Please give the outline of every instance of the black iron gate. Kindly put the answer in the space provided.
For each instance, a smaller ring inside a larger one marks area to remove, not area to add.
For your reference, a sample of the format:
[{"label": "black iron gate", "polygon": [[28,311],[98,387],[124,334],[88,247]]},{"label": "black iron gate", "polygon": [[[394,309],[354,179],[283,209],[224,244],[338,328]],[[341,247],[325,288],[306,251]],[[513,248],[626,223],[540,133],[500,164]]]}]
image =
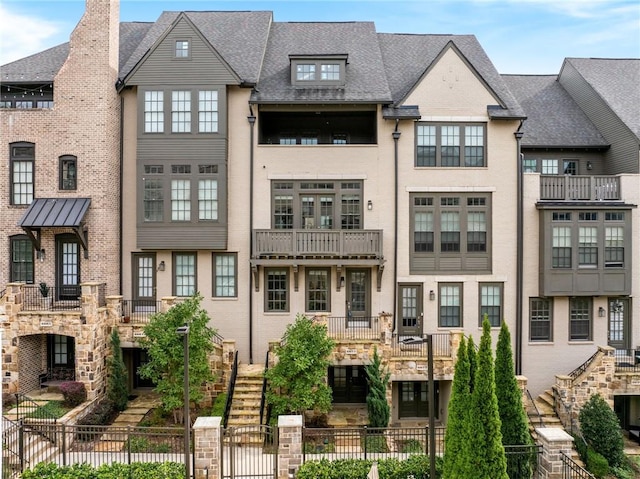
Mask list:
[{"label": "black iron gate", "polygon": [[223,468],[223,479],[245,479],[252,478],[275,479],[277,475],[278,431],[276,427],[261,425],[231,427],[224,430],[222,448]]}]

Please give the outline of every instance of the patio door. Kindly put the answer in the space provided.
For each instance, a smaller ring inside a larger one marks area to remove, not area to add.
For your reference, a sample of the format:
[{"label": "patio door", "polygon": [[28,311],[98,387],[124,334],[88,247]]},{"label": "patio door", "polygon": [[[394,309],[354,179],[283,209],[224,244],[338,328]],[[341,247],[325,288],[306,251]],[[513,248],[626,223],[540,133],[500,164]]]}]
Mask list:
[{"label": "patio door", "polygon": [[77,300],[80,296],[80,253],[81,247],[77,238],[71,234],[61,234],[56,236],[56,300]]},{"label": "patio door", "polygon": [[329,368],[328,380],[332,391],[334,403],[365,403],[368,390],[365,368],[361,365],[353,366],[334,366]]},{"label": "patio door", "polygon": [[629,319],[629,300],[625,298],[609,298],[608,305],[608,345],[616,349],[625,350],[630,348]]},{"label": "patio door", "polygon": [[132,299],[141,302],[149,301],[155,304],[156,298],[156,257],[155,253],[133,253],[133,292]]},{"label": "patio door", "polygon": [[370,314],[370,292],[371,288],[370,281],[370,271],[366,269],[347,269],[346,299],[346,315],[349,320],[358,320],[358,318],[369,320]]},{"label": "patio door", "polygon": [[423,332],[423,288],[422,284],[402,284],[398,285],[399,291],[398,315],[399,319],[398,330],[400,336],[421,336]]},{"label": "patio door", "polygon": [[[428,413],[429,409],[428,404],[429,399],[428,390],[428,383],[425,381],[401,381],[398,386],[399,392],[399,418],[420,417],[428,417]],[[438,418],[439,405],[439,383],[434,381],[435,416]]]}]

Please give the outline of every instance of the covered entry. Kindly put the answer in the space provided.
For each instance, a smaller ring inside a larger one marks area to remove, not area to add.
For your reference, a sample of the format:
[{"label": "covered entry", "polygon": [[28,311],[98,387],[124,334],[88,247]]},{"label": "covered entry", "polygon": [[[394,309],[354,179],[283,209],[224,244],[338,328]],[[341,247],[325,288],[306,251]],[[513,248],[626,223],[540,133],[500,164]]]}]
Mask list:
[{"label": "covered entry", "polygon": [[19,370],[19,392],[28,393],[35,391],[52,382],[75,380],[76,376],[75,367],[75,338],[71,336],[48,334],[27,335],[19,338],[18,356]]}]

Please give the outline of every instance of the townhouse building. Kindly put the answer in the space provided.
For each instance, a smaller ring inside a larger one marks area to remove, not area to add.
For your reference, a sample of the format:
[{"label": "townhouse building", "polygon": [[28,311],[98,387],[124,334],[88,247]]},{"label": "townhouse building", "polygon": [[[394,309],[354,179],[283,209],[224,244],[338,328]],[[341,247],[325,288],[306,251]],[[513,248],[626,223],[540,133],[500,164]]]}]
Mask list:
[{"label": "townhouse building", "polygon": [[[455,354],[461,333],[480,337],[482,319],[487,315],[496,335],[503,321],[512,331],[517,368],[537,394],[590,357],[600,344],[630,351],[639,344],[633,323],[640,306],[634,303],[633,271],[640,269],[632,236],[638,198],[638,109],[625,103],[638,79],[637,60],[607,60],[622,70],[612,78],[601,61],[568,58],[559,76],[500,76],[474,35],[380,34],[370,22],[276,22],[270,12],[165,12],[153,23],[117,23],[118,1],[87,0],[87,11],[68,43],[0,68],[2,140],[8,155],[0,170],[10,180],[0,196],[10,213],[0,218],[4,238],[0,244],[0,290],[11,304],[44,281],[56,291],[46,318],[5,310],[10,329],[2,347],[13,355],[6,387],[24,390],[61,361],[81,381],[94,372],[96,395],[103,386],[104,337],[110,328],[144,320],[173,300],[199,292],[220,336],[234,340],[241,362],[263,364],[271,341],[277,341],[299,313],[325,323],[337,343],[327,375],[336,403],[364,403],[367,389],[364,368],[377,347],[391,371],[392,421],[419,420],[427,416],[426,334],[436,338],[435,412],[445,423]],[[135,372],[146,359],[134,334],[125,334],[123,345],[134,388],[149,386]],[[92,293],[107,312],[83,323],[85,308],[74,302],[73,328],[68,328],[71,301],[91,302]],[[110,309],[100,295],[122,298]]]}]

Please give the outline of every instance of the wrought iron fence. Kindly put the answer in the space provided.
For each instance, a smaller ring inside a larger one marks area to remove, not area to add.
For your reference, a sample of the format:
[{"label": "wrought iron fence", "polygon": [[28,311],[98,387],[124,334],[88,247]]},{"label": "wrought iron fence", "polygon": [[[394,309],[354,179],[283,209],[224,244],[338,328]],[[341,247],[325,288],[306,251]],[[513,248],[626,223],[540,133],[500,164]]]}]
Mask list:
[{"label": "wrought iron fence", "polygon": [[[318,460],[323,458],[333,460],[350,458],[377,459],[392,457],[403,459],[412,454],[428,454],[429,448],[429,427],[419,428],[375,428],[363,427],[361,428],[303,428],[303,460]],[[435,431],[436,445],[436,455],[442,455],[444,451],[444,443],[445,427],[436,427]]]},{"label": "wrought iron fence", "polygon": [[582,364],[572,371],[570,372],[568,376],[569,376],[575,381],[581,374],[587,370],[593,361],[594,361],[598,354],[597,350],[593,355]]},{"label": "wrought iron fence", "polygon": [[81,298],[81,285],[57,286],[49,286],[45,283],[41,283],[40,286],[36,285],[25,285],[23,290],[24,294],[23,310],[28,311],[76,310],[80,308]]},{"label": "wrought iron fence", "polygon": [[[427,349],[426,338],[427,334],[423,334],[418,336],[402,336],[394,333],[392,343],[392,357],[427,357]],[[430,336],[432,336],[433,354],[434,358],[443,357],[451,358],[450,333],[435,333]]]},{"label": "wrought iron fence", "polygon": [[[507,462],[507,471],[510,478],[516,479],[524,475],[531,479],[537,479],[542,477],[539,465],[542,454],[542,446],[536,445],[504,445]],[[528,474],[529,470],[531,473],[530,477]]]},{"label": "wrought iron fence", "polygon": [[223,427],[226,427],[231,408],[237,375],[238,367],[238,351],[235,351],[234,355],[234,359],[232,368],[227,389],[227,395],[224,414],[222,419],[222,423]]},{"label": "wrought iron fence", "polygon": [[381,331],[379,317],[367,317],[348,316],[344,317],[327,317],[327,323],[328,337],[339,340],[346,339],[364,340],[368,339],[379,340]]},{"label": "wrought iron fence", "polygon": [[122,304],[122,321],[126,323],[148,323],[152,314],[156,313],[161,311],[162,302],[153,300],[124,300]]},{"label": "wrought iron fence", "polygon": [[590,473],[577,463],[570,457],[564,452],[561,452],[562,468],[562,479],[595,479],[595,476]]},{"label": "wrought iron fence", "polygon": [[616,372],[640,372],[640,349],[616,349],[614,353],[615,359],[615,366]]}]

